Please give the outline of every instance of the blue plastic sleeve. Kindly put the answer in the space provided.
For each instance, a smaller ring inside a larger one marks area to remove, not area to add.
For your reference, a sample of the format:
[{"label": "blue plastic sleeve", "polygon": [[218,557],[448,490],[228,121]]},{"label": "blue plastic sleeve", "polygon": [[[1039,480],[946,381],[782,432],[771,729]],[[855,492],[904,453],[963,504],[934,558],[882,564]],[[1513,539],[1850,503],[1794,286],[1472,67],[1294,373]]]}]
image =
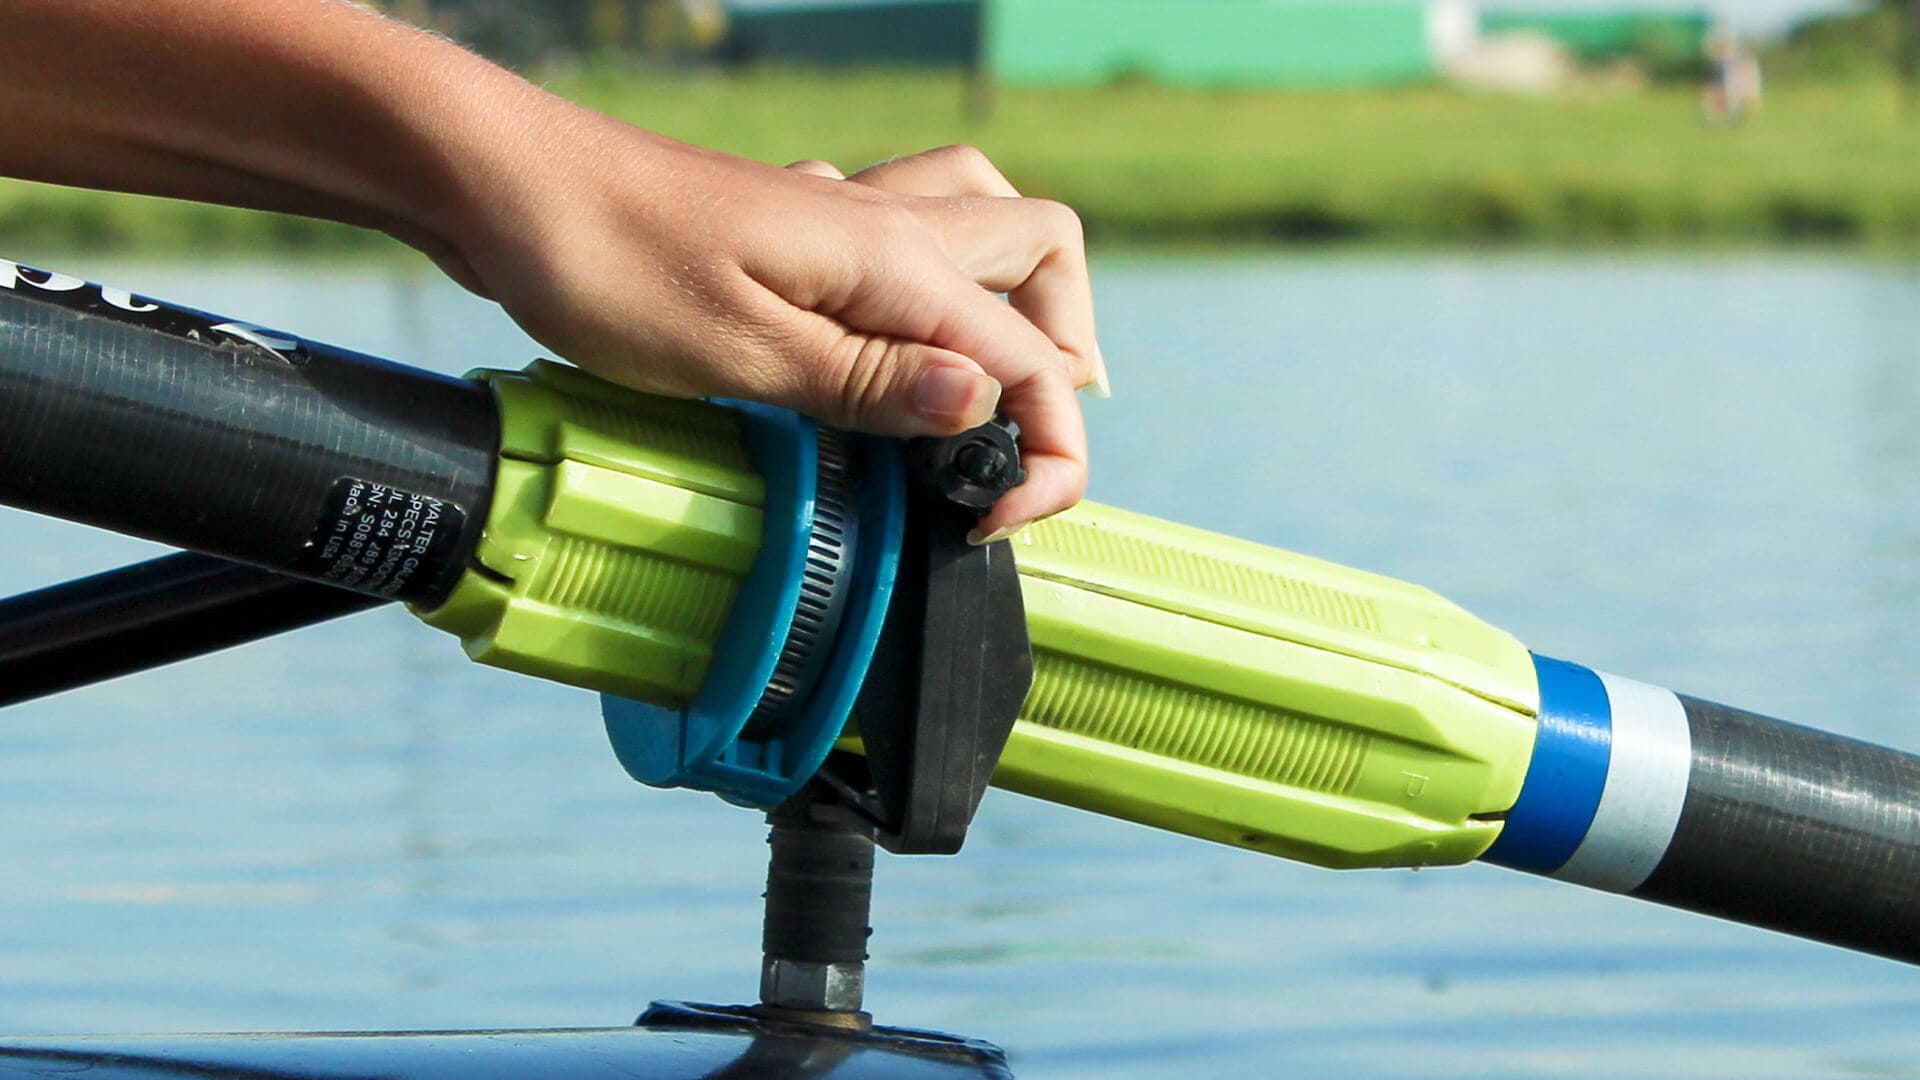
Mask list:
[{"label": "blue plastic sleeve", "polygon": [[1532,656],[1539,682],[1540,704],[1536,741],[1523,787],[1499,838],[1482,857],[1484,861],[1539,874],[1552,874],[1567,862],[1585,838],[1597,812],[1608,772],[1612,746],[1611,708],[1601,677],[1586,667],[1537,655]]}]

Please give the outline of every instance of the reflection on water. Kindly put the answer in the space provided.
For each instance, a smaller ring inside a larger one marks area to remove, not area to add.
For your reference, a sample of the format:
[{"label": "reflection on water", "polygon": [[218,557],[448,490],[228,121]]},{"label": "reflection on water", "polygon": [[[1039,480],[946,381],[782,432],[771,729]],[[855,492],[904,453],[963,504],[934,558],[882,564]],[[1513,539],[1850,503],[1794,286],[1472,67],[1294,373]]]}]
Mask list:
[{"label": "reflection on water", "polygon": [[[1907,748],[1920,748],[1920,271],[1840,258],[1236,256],[1106,260],[1098,285],[1117,398],[1091,406],[1097,498],[1431,584],[1545,651]],[[705,797],[633,786],[607,752],[590,695],[467,665],[452,641],[390,609],[12,710],[0,725],[0,1028],[21,1032],[625,1024],[654,996],[741,1000],[754,992],[762,845],[756,817]],[[885,1021],[947,1027],[1004,1043],[1023,1076],[1517,1075],[1778,1076],[1920,1073],[1920,981],[1904,967],[1488,868],[1336,875],[995,793],[961,857],[882,862],[870,1003]],[[67,262],[61,268],[442,370],[521,365],[538,350],[481,303],[403,269]],[[140,557],[145,545],[11,512],[0,517],[0,590],[13,591]]]}]

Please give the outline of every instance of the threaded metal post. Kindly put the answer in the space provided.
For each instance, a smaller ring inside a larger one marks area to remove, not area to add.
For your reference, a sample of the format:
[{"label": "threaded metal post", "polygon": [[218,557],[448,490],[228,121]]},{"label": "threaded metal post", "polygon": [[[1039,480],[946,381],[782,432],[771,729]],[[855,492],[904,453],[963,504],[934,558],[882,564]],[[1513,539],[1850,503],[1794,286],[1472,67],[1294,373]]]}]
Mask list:
[{"label": "threaded metal post", "polygon": [[768,813],[770,862],[765,900],[761,1008],[791,1019],[864,1028],[870,1021],[862,1010],[875,848],[873,826],[850,810],[805,792]]}]

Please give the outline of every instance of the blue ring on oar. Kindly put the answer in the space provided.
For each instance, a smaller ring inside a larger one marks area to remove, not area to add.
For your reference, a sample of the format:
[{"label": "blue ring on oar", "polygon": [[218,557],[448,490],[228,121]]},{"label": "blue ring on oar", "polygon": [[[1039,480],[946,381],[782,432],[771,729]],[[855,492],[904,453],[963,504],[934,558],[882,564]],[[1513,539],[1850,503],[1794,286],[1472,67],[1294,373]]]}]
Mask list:
[{"label": "blue ring on oar", "polygon": [[1538,679],[1541,701],[1535,745],[1523,787],[1500,835],[1481,859],[1504,867],[1550,875],[1567,862],[1584,840],[1596,814],[1607,777],[1612,745],[1611,710],[1603,682],[1586,667],[1534,654],[1533,659]]},{"label": "blue ring on oar", "polygon": [[815,422],[790,411],[756,403],[720,401],[740,412],[749,457],[767,483],[760,550],[732,605],[701,687],[687,706],[673,709],[603,694],[602,713],[615,754],[632,778],[653,786],[706,789],[740,805],[769,809],[793,795],[817,772],[843,730],[876,651],[898,573],[906,519],[906,472],[897,440],[861,437],[851,527],[858,531],[847,605],[821,672],[797,694],[798,709],[772,734],[747,735],[746,729],[775,668],[797,608],[813,525],[818,485],[818,434]]}]

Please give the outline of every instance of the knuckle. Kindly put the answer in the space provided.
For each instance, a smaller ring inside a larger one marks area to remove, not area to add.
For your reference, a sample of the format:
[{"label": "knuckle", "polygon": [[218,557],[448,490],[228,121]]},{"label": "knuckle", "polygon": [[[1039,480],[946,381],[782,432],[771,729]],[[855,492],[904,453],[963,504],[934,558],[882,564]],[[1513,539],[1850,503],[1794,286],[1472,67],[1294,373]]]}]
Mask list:
[{"label": "knuckle", "polygon": [[1035,210],[1046,229],[1066,246],[1078,247],[1084,244],[1084,225],[1078,213],[1065,203],[1046,199],[1033,200]]},{"label": "knuckle", "polygon": [[957,143],[943,146],[929,152],[929,156],[941,160],[944,164],[976,171],[983,170],[993,170],[994,166],[986,153],[974,145]]},{"label": "knuckle", "polygon": [[899,344],[877,337],[846,338],[836,363],[832,367],[832,385],[826,389],[840,420],[856,429],[870,429],[881,419],[898,378],[902,360]]},{"label": "knuckle", "polygon": [[967,185],[982,194],[999,194],[1013,190],[1011,185],[985,152],[970,144],[952,144],[931,152],[944,168],[963,179]]},{"label": "knuckle", "polygon": [[1069,507],[1078,503],[1084,498],[1088,487],[1089,477],[1089,470],[1083,462],[1071,475],[1063,493],[1065,505]]}]

